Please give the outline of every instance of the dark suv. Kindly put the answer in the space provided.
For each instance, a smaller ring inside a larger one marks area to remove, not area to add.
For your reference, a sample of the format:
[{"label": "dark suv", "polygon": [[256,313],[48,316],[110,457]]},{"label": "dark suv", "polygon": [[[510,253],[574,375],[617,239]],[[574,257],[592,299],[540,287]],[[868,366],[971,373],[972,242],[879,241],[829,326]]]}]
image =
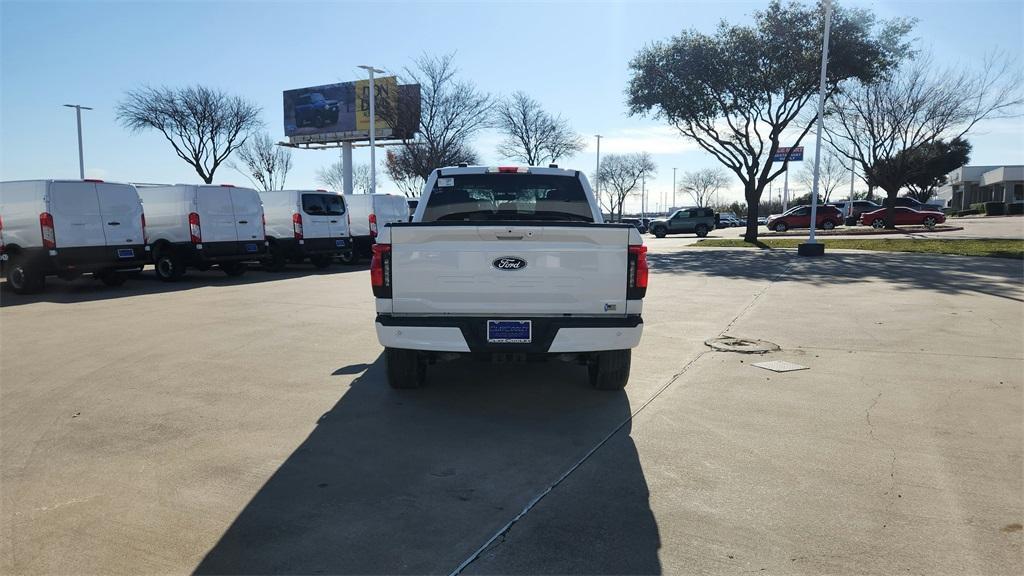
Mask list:
[{"label": "dark suv", "polygon": [[338,101],[326,99],[321,93],[310,93],[298,96],[294,110],[295,124],[300,127],[308,125],[313,125],[319,128],[338,123],[339,107]]},{"label": "dark suv", "polygon": [[661,238],[669,234],[688,233],[695,233],[698,237],[703,237],[716,227],[716,218],[713,208],[683,208],[675,212],[667,218],[651,220],[649,229],[656,237]]}]

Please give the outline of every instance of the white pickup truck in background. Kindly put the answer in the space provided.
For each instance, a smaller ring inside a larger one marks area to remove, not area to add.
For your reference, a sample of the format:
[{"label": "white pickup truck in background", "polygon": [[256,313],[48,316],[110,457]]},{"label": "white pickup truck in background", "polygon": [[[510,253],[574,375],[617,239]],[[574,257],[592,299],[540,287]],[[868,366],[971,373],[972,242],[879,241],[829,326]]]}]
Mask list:
[{"label": "white pickup truck in background", "polygon": [[371,262],[371,282],[376,301],[376,333],[384,348],[389,385],[396,388],[418,387],[425,382],[428,364],[460,354],[474,354],[498,358],[553,357],[586,363],[592,385],[599,389],[620,389],[628,382],[631,349],[639,344],[643,325],[641,316],[648,275],[645,246],[636,228],[626,224],[605,224],[585,176],[579,171],[548,167],[461,167],[436,169],[427,180],[412,222],[387,224],[379,233]]}]

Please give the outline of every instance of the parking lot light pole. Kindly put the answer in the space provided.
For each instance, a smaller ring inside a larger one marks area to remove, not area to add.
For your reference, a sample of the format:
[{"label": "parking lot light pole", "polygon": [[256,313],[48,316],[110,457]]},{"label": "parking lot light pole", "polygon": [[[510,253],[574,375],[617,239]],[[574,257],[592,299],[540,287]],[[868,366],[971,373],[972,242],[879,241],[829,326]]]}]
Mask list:
[{"label": "parking lot light pole", "polygon": [[369,135],[370,157],[371,170],[370,179],[370,193],[376,193],[375,180],[376,165],[375,162],[375,85],[374,74],[386,72],[372,66],[364,65],[359,65],[358,67],[368,71],[369,77]]},{"label": "parking lot light pole", "polygon": [[82,133],[81,110],[93,110],[92,108],[75,104],[65,104],[64,107],[75,108],[76,110],[77,128],[78,146],[79,156],[80,178],[84,180],[84,158]]},{"label": "parking lot light pole", "polygon": [[828,59],[828,49],[832,9],[831,0],[824,0],[825,14],[825,22],[822,52],[817,119],[816,149],[811,198],[810,232],[808,242],[798,245],[798,254],[804,256],[816,256],[824,254],[824,245],[817,243],[815,238],[817,209],[817,197],[819,186],[822,137],[823,131],[823,117]]}]

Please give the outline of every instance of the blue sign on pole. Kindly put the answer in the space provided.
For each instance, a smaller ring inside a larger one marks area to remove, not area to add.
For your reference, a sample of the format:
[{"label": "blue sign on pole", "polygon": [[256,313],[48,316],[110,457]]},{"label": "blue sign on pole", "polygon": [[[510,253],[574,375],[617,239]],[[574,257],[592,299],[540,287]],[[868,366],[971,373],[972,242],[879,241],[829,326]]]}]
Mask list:
[{"label": "blue sign on pole", "polygon": [[787,153],[789,153],[789,158],[787,159],[791,162],[802,161],[803,157],[803,146],[790,148],[788,147],[782,147],[778,148],[776,153],[773,157],[773,162],[782,162],[786,160]]}]

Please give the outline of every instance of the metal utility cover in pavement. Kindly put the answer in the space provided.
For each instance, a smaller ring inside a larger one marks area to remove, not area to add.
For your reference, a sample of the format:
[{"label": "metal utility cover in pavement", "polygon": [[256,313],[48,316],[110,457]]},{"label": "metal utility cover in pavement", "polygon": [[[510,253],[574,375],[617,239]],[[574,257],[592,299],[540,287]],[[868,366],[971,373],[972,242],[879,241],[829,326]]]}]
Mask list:
[{"label": "metal utility cover in pavement", "polygon": [[785,361],[766,361],[768,362],[753,363],[752,366],[769,370],[776,372],[784,372],[808,369],[808,367]]}]

